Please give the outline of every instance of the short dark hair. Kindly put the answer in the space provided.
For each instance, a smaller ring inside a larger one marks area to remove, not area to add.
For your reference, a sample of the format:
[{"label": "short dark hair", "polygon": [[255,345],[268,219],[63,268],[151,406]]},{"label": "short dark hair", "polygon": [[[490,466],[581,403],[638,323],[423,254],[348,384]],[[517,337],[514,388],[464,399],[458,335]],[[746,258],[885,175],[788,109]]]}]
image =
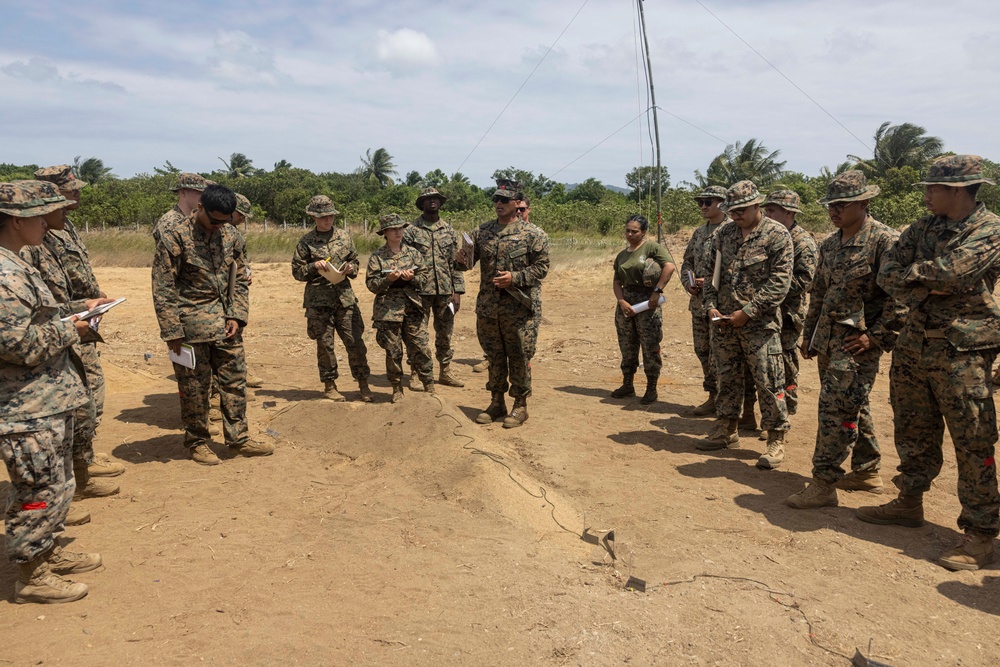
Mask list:
[{"label": "short dark hair", "polygon": [[965,187],[966,192],[974,199],[976,199],[977,195],[982,183],[976,183]]},{"label": "short dark hair", "polygon": [[527,196],[522,194],[522,195],[519,199],[519,201],[523,201],[524,202],[526,206],[530,208],[531,203],[530,202],[530,198]]},{"label": "short dark hair", "polygon": [[10,215],[5,213],[0,213],[0,227],[1,227],[7,223],[13,216]]},{"label": "short dark hair", "polygon": [[639,223],[642,232],[646,232],[648,229],[648,220],[644,216],[636,214],[629,217],[626,222],[626,227],[628,223],[635,221]]},{"label": "short dark hair", "polygon": [[225,186],[214,184],[206,187],[201,196],[201,203],[205,211],[221,213],[225,215],[231,215],[236,209],[237,201],[234,192]]}]

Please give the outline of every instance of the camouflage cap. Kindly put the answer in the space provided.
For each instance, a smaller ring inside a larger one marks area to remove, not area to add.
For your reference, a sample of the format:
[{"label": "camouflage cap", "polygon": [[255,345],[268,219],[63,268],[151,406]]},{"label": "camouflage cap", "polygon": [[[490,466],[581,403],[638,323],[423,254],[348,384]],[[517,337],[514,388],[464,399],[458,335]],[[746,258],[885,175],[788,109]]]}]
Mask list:
[{"label": "camouflage cap", "polygon": [[508,179],[496,179],[497,190],[493,194],[494,197],[498,196],[510,199],[518,199],[522,197],[522,187],[520,183],[516,181]]},{"label": "camouflage cap", "polygon": [[762,205],[775,204],[789,211],[798,213],[801,212],[801,200],[799,194],[791,190],[784,189],[774,191],[767,195]]},{"label": "camouflage cap", "polygon": [[248,218],[252,218],[252,213],[251,204],[248,198],[241,194],[235,192],[236,202],[237,202],[236,211]]},{"label": "camouflage cap", "polygon": [[381,216],[379,219],[379,228],[376,233],[381,236],[387,229],[403,228],[409,225],[399,214],[394,213]]},{"label": "camouflage cap", "polygon": [[88,184],[88,183],[77,178],[74,173],[71,165],[59,165],[37,169],[34,173],[35,178],[40,181],[44,181],[54,183],[58,188],[66,190],[80,190]]},{"label": "camouflage cap", "polygon": [[68,207],[74,203],[60,194],[53,183],[33,180],[0,183],[0,212],[15,217],[26,218],[46,215],[57,210]]},{"label": "camouflage cap", "polygon": [[764,201],[764,197],[759,191],[757,187],[752,181],[744,180],[736,183],[727,190],[724,203],[720,205],[720,210],[727,211],[748,207],[755,204],[759,204]]},{"label": "camouflage cap", "polygon": [[706,186],[702,191],[695,196],[696,199],[703,199],[714,198],[722,200],[726,200],[726,189],[720,186]]},{"label": "camouflage cap", "polygon": [[325,217],[332,215],[338,215],[339,213],[331,199],[325,195],[317,195],[312,197],[305,210],[307,214],[315,218]]},{"label": "camouflage cap", "polygon": [[652,258],[648,258],[644,265],[642,278],[644,286],[649,287],[656,285],[662,272],[662,267]]},{"label": "camouflage cap", "polygon": [[936,159],[929,168],[924,180],[913,184],[917,186],[940,185],[955,187],[965,187],[976,184],[986,184],[995,185],[994,181],[984,177],[982,168],[984,160],[978,155],[953,155]]},{"label": "camouflage cap", "polygon": [[195,190],[201,192],[206,188],[208,183],[205,178],[198,174],[185,172],[179,174],[175,183],[171,190],[175,192],[185,189]]},{"label": "camouflage cap", "polygon": [[819,204],[826,205],[837,202],[847,202],[871,199],[880,193],[880,188],[876,185],[869,185],[863,172],[856,170],[848,170],[838,175],[828,184],[826,197],[819,200]]},{"label": "camouflage cap", "polygon": [[416,200],[415,204],[418,209],[423,210],[422,207],[424,200],[436,197],[440,199],[443,204],[447,199],[446,197],[433,187],[428,187],[423,190]]}]

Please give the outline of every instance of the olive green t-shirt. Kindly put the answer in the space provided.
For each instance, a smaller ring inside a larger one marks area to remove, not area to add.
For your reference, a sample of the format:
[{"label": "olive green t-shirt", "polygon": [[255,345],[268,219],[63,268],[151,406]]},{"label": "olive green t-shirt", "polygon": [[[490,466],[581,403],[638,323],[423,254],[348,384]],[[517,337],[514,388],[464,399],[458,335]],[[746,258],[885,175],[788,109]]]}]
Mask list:
[{"label": "olive green t-shirt", "polygon": [[[616,257],[614,263],[614,279],[620,282],[623,288],[642,289],[646,287],[643,280],[643,274],[649,259],[653,260],[661,269],[668,263],[675,263],[669,251],[664,247],[655,242],[647,240],[633,252],[625,248]],[[650,287],[655,286],[655,282],[659,276],[659,270],[657,276]]]}]

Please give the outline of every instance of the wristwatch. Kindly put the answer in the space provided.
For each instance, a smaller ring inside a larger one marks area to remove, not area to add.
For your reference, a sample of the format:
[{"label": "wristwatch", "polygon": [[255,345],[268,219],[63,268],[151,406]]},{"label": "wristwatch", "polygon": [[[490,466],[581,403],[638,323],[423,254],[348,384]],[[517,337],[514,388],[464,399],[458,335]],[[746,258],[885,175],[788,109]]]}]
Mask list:
[{"label": "wristwatch", "polygon": [[662,294],[663,290],[663,288],[661,287],[657,287],[653,289],[654,293],[657,293]]}]

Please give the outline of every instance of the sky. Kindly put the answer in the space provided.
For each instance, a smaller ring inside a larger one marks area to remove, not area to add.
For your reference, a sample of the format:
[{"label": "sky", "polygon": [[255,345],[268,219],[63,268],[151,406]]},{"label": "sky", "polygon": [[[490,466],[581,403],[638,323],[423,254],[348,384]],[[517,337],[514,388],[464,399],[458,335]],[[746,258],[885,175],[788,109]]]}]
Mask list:
[{"label": "sky", "polygon": [[[508,0],[502,4],[468,0],[236,0],[151,2],[144,0],[48,0],[43,3],[3,2],[0,26],[0,162],[46,165],[71,162],[76,155],[100,157],[120,177],[151,171],[168,160],[183,171],[213,171],[233,152],[246,153],[257,167],[269,169],[280,159],[317,172],[355,170],[367,149],[387,148],[400,173],[460,170],[476,184],[486,185],[495,169],[514,166],[570,184],[592,177],[619,187],[632,167],[653,163],[644,79],[637,61],[635,0]],[[1000,68],[1000,4],[994,0],[837,0],[648,0],[644,3],[658,107],[662,156],[673,183],[690,180],[730,143],[757,138],[787,161],[786,168],[813,175],[854,155],[869,156],[873,133],[883,121],[916,123],[944,141],[946,150],[1000,159],[1000,134],[990,126],[1000,102],[995,72]]]}]

